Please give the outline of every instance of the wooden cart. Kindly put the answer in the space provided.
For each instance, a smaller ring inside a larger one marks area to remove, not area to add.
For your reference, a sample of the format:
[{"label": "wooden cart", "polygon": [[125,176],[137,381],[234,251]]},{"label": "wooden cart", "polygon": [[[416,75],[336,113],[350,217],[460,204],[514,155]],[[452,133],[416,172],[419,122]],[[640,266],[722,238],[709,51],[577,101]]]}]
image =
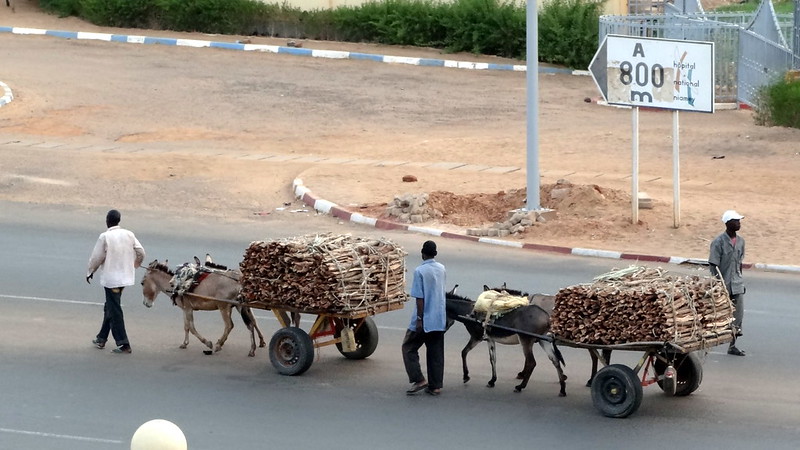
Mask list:
[{"label": "wooden cart", "polygon": [[591,386],[592,399],[596,408],[605,415],[611,417],[626,417],[637,410],[642,400],[642,387],[656,383],[669,395],[686,396],[695,391],[702,381],[702,366],[699,352],[734,340],[733,306],[724,283],[714,277],[695,275],[674,275],[661,268],[632,266],[595,277],[592,282],[562,288],[555,297],[555,304],[551,318],[551,329],[556,344],[589,350],[600,361],[606,362],[597,351],[610,350],[640,351],[644,354],[633,368],[618,364],[609,364],[596,373]]},{"label": "wooden cart", "polygon": [[[246,306],[273,311],[282,326],[272,337],[269,346],[270,361],[279,373],[286,375],[299,375],[308,370],[313,362],[315,348],[333,345],[348,359],[362,359],[372,355],[378,343],[377,327],[370,316],[402,308],[408,299],[405,289],[405,251],[398,245],[386,239],[363,238],[325,233],[278,240],[256,241],[249,246],[241,263],[242,275],[240,296]],[[289,313],[311,314],[317,316],[309,331],[290,326]]]},{"label": "wooden cart", "polygon": [[[587,349],[605,365],[594,376],[591,386],[592,401],[596,409],[607,417],[624,418],[634,413],[641,404],[643,396],[643,388],[656,383],[668,396],[688,396],[700,387],[703,376],[701,353],[707,349],[731,341],[733,333],[724,333],[712,339],[681,346],[670,342],[640,342],[612,345],[595,345],[578,343],[556,338],[550,338],[558,345]],[[621,364],[608,364],[600,354],[604,350],[642,351],[642,356],[634,367]]]}]

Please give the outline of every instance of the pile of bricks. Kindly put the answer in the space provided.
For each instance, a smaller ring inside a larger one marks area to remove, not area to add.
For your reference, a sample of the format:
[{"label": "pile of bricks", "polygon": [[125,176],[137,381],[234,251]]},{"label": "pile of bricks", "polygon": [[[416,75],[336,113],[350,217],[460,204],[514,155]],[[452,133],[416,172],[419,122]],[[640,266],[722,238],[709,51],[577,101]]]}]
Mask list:
[{"label": "pile of bricks", "polygon": [[407,194],[400,196],[395,196],[392,202],[387,205],[387,213],[391,219],[401,223],[407,223],[420,224],[432,220],[442,218],[442,213],[427,204],[429,196],[425,193],[420,194]]},{"label": "pile of bricks", "polygon": [[556,219],[556,212],[553,210],[540,210],[536,211],[518,210],[508,212],[508,219],[503,222],[498,222],[488,227],[474,228],[468,228],[466,231],[467,235],[475,236],[504,237],[522,233],[537,222],[544,222]]}]

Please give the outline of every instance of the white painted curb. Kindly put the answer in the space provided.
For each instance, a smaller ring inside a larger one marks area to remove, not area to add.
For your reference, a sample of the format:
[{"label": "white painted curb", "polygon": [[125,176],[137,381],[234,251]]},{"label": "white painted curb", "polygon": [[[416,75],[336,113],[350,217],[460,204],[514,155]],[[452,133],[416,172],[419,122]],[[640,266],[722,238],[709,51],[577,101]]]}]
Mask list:
[{"label": "white painted curb", "polygon": [[1,81],[0,82],[0,86],[3,91],[3,95],[0,99],[0,107],[4,106],[12,101],[14,97],[12,92],[9,86]]}]

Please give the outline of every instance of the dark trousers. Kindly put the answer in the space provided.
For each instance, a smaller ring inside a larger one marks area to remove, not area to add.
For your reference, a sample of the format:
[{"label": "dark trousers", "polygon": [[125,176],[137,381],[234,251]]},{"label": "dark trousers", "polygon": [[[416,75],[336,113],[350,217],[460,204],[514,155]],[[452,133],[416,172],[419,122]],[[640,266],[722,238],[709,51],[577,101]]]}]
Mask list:
[{"label": "dark trousers", "polygon": [[104,308],[104,316],[101,328],[96,338],[102,341],[107,341],[110,331],[115,341],[117,346],[127,346],[129,343],[125,327],[123,313],[121,305],[121,296],[123,289],[122,287],[114,288],[110,288],[104,287],[106,298]]},{"label": "dark trousers", "polygon": [[444,361],[444,331],[435,331],[426,333],[407,330],[402,346],[403,359],[410,383],[416,383],[425,379],[420,367],[419,350],[424,343],[426,350],[426,363],[428,375],[428,383],[429,389],[441,389],[443,385]]}]

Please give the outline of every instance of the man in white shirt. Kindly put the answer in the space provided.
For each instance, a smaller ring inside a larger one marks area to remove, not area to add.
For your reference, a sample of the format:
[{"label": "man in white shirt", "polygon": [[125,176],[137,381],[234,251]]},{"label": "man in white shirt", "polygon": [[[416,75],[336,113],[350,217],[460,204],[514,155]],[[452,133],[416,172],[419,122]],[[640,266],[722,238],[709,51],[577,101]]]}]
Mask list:
[{"label": "man in white shirt", "polygon": [[111,352],[121,354],[128,354],[132,352],[125,328],[123,313],[121,305],[121,295],[124,287],[133,285],[135,281],[135,269],[141,266],[145,256],[144,249],[135,236],[133,232],[119,227],[121,216],[120,212],[112,209],[107,213],[106,222],[108,229],[99,236],[89,260],[86,281],[90,283],[95,271],[100,270],[100,284],[104,287],[105,295],[104,317],[100,331],[92,342],[99,350],[104,348],[110,331],[115,340],[117,346]]}]

